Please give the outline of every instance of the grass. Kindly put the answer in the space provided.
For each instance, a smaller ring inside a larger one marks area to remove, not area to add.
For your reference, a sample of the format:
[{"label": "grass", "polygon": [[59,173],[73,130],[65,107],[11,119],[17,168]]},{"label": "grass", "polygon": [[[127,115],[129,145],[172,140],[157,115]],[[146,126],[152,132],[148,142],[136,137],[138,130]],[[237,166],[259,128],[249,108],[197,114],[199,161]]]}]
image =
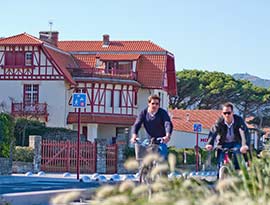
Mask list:
[{"label": "grass", "polygon": [[[125,181],[117,185],[106,185],[99,188],[91,198],[91,200],[86,201],[87,204],[112,205],[122,205],[126,204],[131,205],[139,204],[170,205],[241,205],[265,205],[270,203],[270,157],[267,155],[259,159],[254,158],[249,168],[241,164],[240,171],[231,170],[231,176],[223,180],[216,182],[212,187],[206,182],[193,178],[185,179],[181,177],[172,179],[164,178],[157,178],[152,185],[139,184],[129,181]],[[171,171],[174,171],[175,157],[169,157],[169,166]],[[132,164],[132,160],[129,160],[127,164]]]}]

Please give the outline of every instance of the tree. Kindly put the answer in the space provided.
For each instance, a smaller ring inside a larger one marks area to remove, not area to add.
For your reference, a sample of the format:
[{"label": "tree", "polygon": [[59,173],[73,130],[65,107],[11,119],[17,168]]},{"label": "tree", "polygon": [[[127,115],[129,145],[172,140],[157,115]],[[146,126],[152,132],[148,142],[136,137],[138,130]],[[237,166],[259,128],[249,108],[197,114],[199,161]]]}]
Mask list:
[{"label": "tree", "polygon": [[257,125],[260,129],[263,124],[263,120],[270,115],[270,89],[259,87],[254,85],[250,82],[245,80],[236,80],[230,75],[225,74],[221,72],[213,72],[194,70],[185,70],[177,72],[177,76],[178,96],[170,98],[170,108],[189,109],[220,109],[220,105],[226,102],[233,102],[236,108],[240,113],[244,119],[249,116],[253,116],[258,117],[259,120]]},{"label": "tree", "polygon": [[0,113],[0,156],[3,157],[9,157],[10,153],[10,150],[12,150],[14,145],[15,138],[14,137],[14,121],[13,117],[5,113]]},{"label": "tree", "polygon": [[238,91],[239,86],[237,81],[231,75],[227,75],[223,73],[219,72],[213,72],[193,70],[184,70],[177,73],[177,78],[178,96],[170,98],[170,105],[172,108],[191,109],[218,109],[220,105],[226,101],[233,99]]},{"label": "tree", "polygon": [[43,132],[45,128],[45,123],[40,122],[23,118],[18,118],[16,121],[14,134],[16,138],[16,145],[23,146],[28,146],[29,136],[31,134],[39,134]]},{"label": "tree", "polygon": [[241,80],[240,83],[242,88],[238,98],[236,101],[235,105],[242,115],[244,119],[248,116],[255,116],[259,118],[260,119],[258,125],[259,128],[261,128],[263,123],[263,118],[269,116],[270,110],[270,91],[265,88],[259,87],[254,85],[250,82]]}]

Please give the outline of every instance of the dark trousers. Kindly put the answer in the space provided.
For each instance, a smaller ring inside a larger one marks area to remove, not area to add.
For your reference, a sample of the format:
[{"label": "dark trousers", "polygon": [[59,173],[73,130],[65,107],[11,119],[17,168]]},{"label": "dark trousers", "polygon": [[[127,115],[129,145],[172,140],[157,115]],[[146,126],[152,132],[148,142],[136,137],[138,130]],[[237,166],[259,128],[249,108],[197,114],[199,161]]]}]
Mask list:
[{"label": "dark trousers", "polygon": [[[233,151],[232,155],[233,159],[232,158],[233,162],[233,163],[235,167],[235,169],[239,169],[240,168],[239,165],[237,158],[239,156],[241,156],[240,150],[241,146],[242,145],[236,142],[231,142],[229,143],[224,143],[222,146],[222,148],[235,148],[237,149]],[[222,166],[224,162],[224,158],[225,154],[224,151],[220,150],[219,149],[217,153],[218,169]]]}]

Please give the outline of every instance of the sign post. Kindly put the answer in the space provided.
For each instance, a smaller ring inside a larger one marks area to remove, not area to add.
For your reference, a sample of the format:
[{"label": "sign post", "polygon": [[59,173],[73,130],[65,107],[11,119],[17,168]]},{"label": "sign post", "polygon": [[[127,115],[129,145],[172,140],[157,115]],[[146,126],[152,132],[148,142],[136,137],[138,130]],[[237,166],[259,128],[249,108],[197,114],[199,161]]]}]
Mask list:
[{"label": "sign post", "polygon": [[81,108],[84,108],[86,105],[86,94],[84,93],[73,93],[72,100],[72,105],[74,108],[78,108],[78,123],[77,140],[77,160],[76,164],[77,170],[77,180],[79,180],[80,170],[80,132],[81,112]]},{"label": "sign post", "polygon": [[198,123],[194,123],[196,124],[193,124],[193,131],[196,132],[196,149],[195,147],[196,151],[196,171],[199,171],[199,152],[198,148],[199,150],[198,141],[199,135],[198,133],[202,131],[202,125]]}]

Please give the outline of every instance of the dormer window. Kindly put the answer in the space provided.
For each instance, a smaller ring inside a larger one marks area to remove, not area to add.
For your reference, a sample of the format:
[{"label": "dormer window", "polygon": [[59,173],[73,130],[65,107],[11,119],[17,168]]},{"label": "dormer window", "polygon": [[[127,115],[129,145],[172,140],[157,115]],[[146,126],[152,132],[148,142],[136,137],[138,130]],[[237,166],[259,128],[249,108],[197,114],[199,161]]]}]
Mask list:
[{"label": "dormer window", "polygon": [[10,66],[20,66],[24,65],[24,54],[21,52],[16,52],[8,51],[10,52],[6,52],[5,55],[5,65]]},{"label": "dormer window", "polygon": [[31,66],[32,64],[32,53],[30,52],[26,52],[25,55],[25,65],[27,66]]},{"label": "dormer window", "polygon": [[5,53],[5,65],[8,66],[31,66],[32,64],[33,57],[31,52],[25,52],[27,53],[22,52],[14,51],[16,52],[9,51]]},{"label": "dormer window", "polygon": [[108,73],[112,73],[110,72],[121,74],[130,73],[131,70],[132,72],[132,61],[105,61],[105,72]]}]

